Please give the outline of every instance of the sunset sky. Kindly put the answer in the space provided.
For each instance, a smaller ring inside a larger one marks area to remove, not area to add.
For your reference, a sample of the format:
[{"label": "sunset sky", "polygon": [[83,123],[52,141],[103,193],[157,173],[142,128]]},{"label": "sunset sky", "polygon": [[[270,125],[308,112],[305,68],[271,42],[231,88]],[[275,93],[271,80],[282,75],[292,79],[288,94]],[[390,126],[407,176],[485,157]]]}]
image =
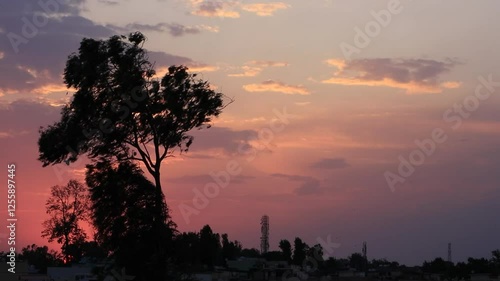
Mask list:
[{"label": "sunset sky", "polygon": [[[44,205],[52,185],[64,185],[72,178],[83,180],[85,161],[45,167],[38,160],[38,128],[57,122],[61,106],[71,98],[72,90],[65,87],[62,76],[67,57],[77,49],[83,37],[106,39],[113,35],[141,31],[148,39],[145,45],[160,74],[171,64],[185,64],[215,88],[234,100],[208,130],[195,131],[193,147],[188,153],[168,159],[162,170],[163,187],[172,216],[180,231],[196,231],[206,224],[249,247],[259,248],[260,216],[269,214],[271,250],[278,250],[278,240],[300,237],[310,245],[318,243],[318,239],[340,243],[331,255],[341,258],[361,249],[364,240],[368,243],[368,258],[385,258],[412,265],[439,257],[447,258],[447,243],[452,242],[454,262],[470,257],[489,257],[492,250],[500,248],[500,70],[499,1],[323,0],[291,0],[279,2],[237,0],[229,1],[195,0],[35,0],[13,0],[0,2],[0,157],[1,161],[0,218],[6,226],[7,164],[16,163],[17,205],[17,248],[33,243],[48,244],[40,235],[46,215]],[[193,197],[215,180],[209,175],[227,170],[228,165],[238,166],[228,185],[207,201],[208,205],[186,215],[186,209],[193,210]],[[7,248],[5,239],[0,236],[0,251]]]}]

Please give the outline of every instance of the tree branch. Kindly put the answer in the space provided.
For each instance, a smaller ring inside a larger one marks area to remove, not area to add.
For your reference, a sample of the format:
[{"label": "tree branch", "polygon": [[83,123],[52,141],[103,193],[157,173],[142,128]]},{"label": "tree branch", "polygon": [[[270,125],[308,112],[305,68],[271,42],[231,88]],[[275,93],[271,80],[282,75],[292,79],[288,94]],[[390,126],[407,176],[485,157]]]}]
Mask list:
[{"label": "tree branch", "polygon": [[143,143],[141,143],[143,146],[145,150],[148,157],[150,158],[150,154],[148,150],[146,145]]},{"label": "tree branch", "polygon": [[160,158],[160,161],[164,161],[163,160],[166,156],[168,152],[168,150],[164,145],[164,151]]}]

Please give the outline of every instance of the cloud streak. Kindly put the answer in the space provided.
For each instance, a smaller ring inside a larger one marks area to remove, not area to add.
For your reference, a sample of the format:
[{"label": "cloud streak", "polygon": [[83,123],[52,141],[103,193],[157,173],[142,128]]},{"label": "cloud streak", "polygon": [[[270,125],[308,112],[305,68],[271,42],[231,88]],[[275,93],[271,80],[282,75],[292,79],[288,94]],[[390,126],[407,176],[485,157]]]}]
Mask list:
[{"label": "cloud streak", "polygon": [[286,9],[290,6],[282,2],[272,2],[270,3],[262,3],[246,4],[241,7],[245,11],[254,13],[259,16],[273,16],[276,11]]},{"label": "cloud streak", "polygon": [[[124,28],[128,32],[132,32],[138,30],[145,31],[164,32],[168,32],[171,36],[175,37],[179,37],[187,35],[199,34],[203,31],[207,31],[216,33],[219,32],[219,28],[215,26],[201,25],[192,26],[188,26],[173,22],[174,23],[160,23],[152,25],[150,24],[143,24],[137,23],[129,24]],[[117,27],[116,30],[122,30],[122,28]]]},{"label": "cloud streak", "polygon": [[440,93],[447,89],[452,89],[460,87],[461,83],[456,81],[443,81],[440,79],[442,75],[451,71],[455,66],[459,64],[456,60],[448,59],[443,61],[439,61],[427,59],[403,59],[377,58],[375,59],[357,59],[348,61],[332,59],[326,61],[326,63],[337,68],[337,70],[331,78],[321,81],[322,83],[352,86],[361,86],[386,87],[404,89],[408,94],[427,93]]},{"label": "cloud streak", "polygon": [[340,169],[350,167],[345,158],[324,158],[312,164],[311,163],[310,167],[316,169]]},{"label": "cloud streak", "polygon": [[292,95],[309,95],[312,93],[308,89],[301,85],[289,85],[279,81],[268,80],[257,84],[248,84],[243,86],[244,89],[249,92],[277,92]]},{"label": "cloud streak", "polygon": [[289,64],[285,62],[273,61],[262,61],[255,60],[245,63],[241,68],[241,72],[239,73],[228,74],[229,77],[254,77],[260,74],[265,68],[274,67],[284,67],[289,65]]},{"label": "cloud streak", "polygon": [[194,11],[190,12],[194,15],[206,17],[233,18],[240,18],[240,11],[244,11],[256,14],[257,16],[266,17],[273,16],[277,11],[286,9],[290,7],[289,5],[283,2],[258,3],[242,4],[241,1],[224,1],[202,0],[190,0],[191,7]]},{"label": "cloud streak", "polygon": [[[198,175],[186,175],[184,176],[167,179],[168,182],[175,184],[187,184],[204,185],[208,183],[213,182],[213,178],[210,175],[206,174],[200,174]],[[231,183],[234,184],[241,184],[246,183],[250,180],[252,180],[256,178],[252,176],[238,175],[231,178]]]},{"label": "cloud streak", "polygon": [[219,70],[219,67],[217,66],[194,62],[192,63],[187,64],[187,68],[188,67],[190,72],[213,72]]},{"label": "cloud streak", "polygon": [[241,67],[242,72],[238,73],[228,74],[229,77],[254,77],[261,73],[263,69],[259,67],[245,65]]}]

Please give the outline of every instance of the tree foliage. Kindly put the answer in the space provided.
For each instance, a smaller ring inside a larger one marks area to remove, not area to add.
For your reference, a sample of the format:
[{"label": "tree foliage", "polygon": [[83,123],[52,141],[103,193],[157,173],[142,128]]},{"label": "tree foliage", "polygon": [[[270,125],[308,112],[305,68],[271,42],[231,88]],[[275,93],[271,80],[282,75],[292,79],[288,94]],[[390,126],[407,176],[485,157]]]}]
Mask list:
[{"label": "tree foliage", "polygon": [[365,259],[361,253],[354,253],[350,255],[348,259],[349,259],[349,266],[359,271],[360,271],[364,270],[365,266]]},{"label": "tree foliage", "polygon": [[500,250],[498,249],[493,251],[492,252],[492,262],[495,266],[500,268]]},{"label": "tree foliage", "polygon": [[62,266],[63,262],[61,254],[53,250],[49,250],[47,246],[38,246],[34,243],[23,248],[19,256],[20,259],[26,261],[29,265],[34,267],[39,273],[44,274],[47,272],[47,267]]},{"label": "tree foliage", "polygon": [[[64,72],[64,81],[67,87],[77,90],[70,101],[62,108],[60,121],[40,130],[39,145],[39,158],[43,166],[74,162],[84,154],[93,161],[94,165],[89,175],[94,193],[104,192],[112,198],[99,199],[104,207],[95,209],[94,223],[98,223],[100,237],[106,249],[123,253],[141,250],[154,252],[151,258],[162,265],[167,259],[166,251],[171,240],[169,215],[161,185],[160,174],[162,161],[178,152],[187,152],[193,141],[191,130],[209,127],[212,119],[218,116],[225,107],[222,94],[213,90],[208,82],[199,79],[184,66],[170,66],[164,77],[157,77],[153,62],[149,61],[148,54],[143,45],[147,39],[138,31],[127,36],[113,36],[107,40],[83,39],[77,52],[69,55]],[[102,185],[91,178],[105,177],[107,172],[113,177],[119,174],[128,176],[125,171],[133,172],[131,182],[116,178],[116,183],[106,182]],[[148,182],[133,164],[140,163],[154,179],[154,184]],[[135,243],[133,236],[138,235],[140,243],[133,247],[123,247],[127,243]],[[131,204],[130,209],[123,204]],[[120,166],[111,167],[112,163]],[[122,191],[109,189],[111,187]]]},{"label": "tree foliage", "polygon": [[142,162],[148,171],[155,179],[156,187],[160,189],[159,176],[162,161],[173,154],[176,149],[182,152],[187,151],[192,143],[193,137],[188,133],[193,129],[208,126],[213,117],[217,117],[223,108],[223,95],[211,89],[208,82],[196,78],[196,74],[190,74],[185,66],[171,66],[163,78],[155,78],[154,63],[149,62],[147,52],[142,47],[146,37],[140,33],[132,33],[128,38],[124,36],[114,36],[107,40],[83,39],[78,52],[71,55],[68,59],[64,73],[64,84],[77,90],[71,102],[63,107],[61,121],[40,130],[39,147],[39,160],[45,165],[76,161],[79,155],[86,154],[93,159],[105,157],[109,159],[113,158],[119,161],[133,160]]},{"label": "tree foliage", "polygon": [[307,252],[309,248],[307,244],[300,239],[302,238],[296,237],[294,241],[294,245],[293,258],[292,260],[294,265],[301,265],[305,261]]},{"label": "tree foliage", "polygon": [[228,234],[225,233],[221,235],[222,251],[223,256],[224,260],[233,260],[239,257],[240,252],[241,254],[242,247],[241,243],[238,241],[230,241],[228,237]]},{"label": "tree foliage", "polygon": [[176,236],[174,241],[175,255],[178,264],[188,272],[210,268],[217,266],[222,266],[226,265],[226,260],[232,260],[236,259],[242,255],[241,243],[238,241],[231,241],[227,234],[214,233],[209,225],[205,225],[199,232],[185,232]]},{"label": "tree foliage", "polygon": [[220,236],[218,233],[214,233],[209,225],[205,225],[200,231],[200,254],[201,262],[209,267],[213,267],[217,262],[218,253],[221,249]]},{"label": "tree foliage", "polygon": [[[175,233],[175,225],[171,220],[160,229],[156,229],[158,225],[154,223],[155,213],[155,185],[145,177],[141,169],[134,164],[126,161],[114,166],[110,161],[104,161],[87,166],[86,182],[89,187],[90,193],[93,224],[97,230],[96,238],[101,247],[112,256],[118,267],[124,267],[130,270],[130,274],[137,276],[144,276],[145,280],[154,276],[149,275],[165,268],[167,251],[170,246],[168,242],[172,240]],[[166,242],[163,248],[156,247],[158,239]],[[166,206],[162,209],[166,214]],[[137,259],[138,255],[142,257]]]},{"label": "tree foliage", "polygon": [[286,261],[290,263],[292,260],[292,248],[291,244],[288,240],[284,239],[279,242],[279,247],[282,253],[283,257]]},{"label": "tree foliage", "polygon": [[314,260],[318,262],[322,262],[324,261],[323,254],[324,256],[323,248],[321,244],[316,244],[308,249],[307,252],[307,257]]},{"label": "tree foliage", "polygon": [[260,255],[268,261],[282,261],[284,260],[283,253],[280,251],[269,251]]},{"label": "tree foliage", "polygon": [[243,250],[242,248],[241,255],[242,257],[253,258],[257,258],[261,257],[260,251],[255,248],[244,248]]},{"label": "tree foliage", "polygon": [[86,187],[76,180],[70,180],[67,185],[63,186],[56,185],[51,188],[51,193],[46,203],[46,213],[50,215],[50,218],[43,222],[43,226],[42,237],[47,237],[49,242],[55,241],[62,245],[62,251],[65,256],[66,263],[73,259],[69,253],[69,247],[73,244],[80,243],[86,239],[86,234],[79,222],[88,220],[89,210],[89,198]]}]

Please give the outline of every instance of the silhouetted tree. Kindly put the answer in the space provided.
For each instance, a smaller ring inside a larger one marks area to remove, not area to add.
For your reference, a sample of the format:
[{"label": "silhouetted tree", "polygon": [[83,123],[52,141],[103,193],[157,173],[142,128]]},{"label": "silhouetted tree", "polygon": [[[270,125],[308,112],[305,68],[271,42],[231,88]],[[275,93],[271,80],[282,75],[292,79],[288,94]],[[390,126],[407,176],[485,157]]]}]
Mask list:
[{"label": "silhouetted tree", "polygon": [[81,241],[74,242],[68,246],[67,251],[69,255],[73,257],[73,262],[77,263],[81,261],[84,257],[96,262],[100,261],[107,257],[108,253],[94,241],[85,241],[81,240]]},{"label": "silhouetted tree", "polygon": [[241,243],[238,241],[233,241],[235,242],[230,241],[227,234],[223,234],[221,235],[222,241],[222,247],[223,257],[224,259],[233,260],[237,258],[241,254],[242,246],[241,248]]},{"label": "silhouetted tree", "polygon": [[82,184],[75,180],[70,180],[67,185],[63,186],[56,185],[51,188],[51,194],[46,203],[46,213],[50,215],[49,219],[43,222],[43,226],[42,237],[47,237],[49,242],[56,240],[58,244],[62,244],[62,252],[65,257],[65,262],[69,262],[75,257],[71,257],[68,247],[74,243],[79,243],[85,240],[86,234],[79,224],[80,221],[87,220],[89,207],[89,199],[86,187]]},{"label": "silhouetted tree", "polygon": [[324,270],[323,263],[324,263],[323,254],[323,249],[321,245],[322,244],[316,244],[308,249],[306,254],[308,263],[312,268],[319,270]]},{"label": "silhouetted tree", "polygon": [[344,269],[344,270],[349,269],[350,265],[349,259],[345,258],[340,258],[336,260],[336,262],[339,267],[339,268]]},{"label": "silhouetted tree", "polygon": [[483,258],[478,259],[470,257],[468,259],[468,266],[471,273],[488,273],[490,269],[490,263],[487,259]]},{"label": "silhouetted tree", "polygon": [[280,248],[284,259],[289,263],[292,261],[292,248],[291,244],[288,240],[284,239],[279,242],[279,248]]},{"label": "silhouetted tree", "polygon": [[200,231],[199,233],[192,232],[184,233],[177,235],[174,240],[175,255],[174,256],[180,267],[185,269],[186,272],[192,273],[204,269],[203,266],[211,268],[215,265],[225,265],[225,260],[235,259],[241,255],[241,243],[237,241],[230,241],[227,234],[220,235],[212,231],[211,227],[209,225],[205,225]]},{"label": "silhouetted tree", "polygon": [[384,259],[372,259],[369,264],[370,268],[374,268],[375,269],[381,267],[387,267],[391,265],[391,261],[390,263],[387,259],[383,258]]},{"label": "silhouetted tree", "polygon": [[262,257],[266,259],[268,261],[280,261],[284,260],[284,259],[283,255],[281,251],[270,251],[262,255]]},{"label": "silhouetted tree", "polygon": [[447,280],[452,281],[450,280],[455,280],[457,277],[457,270],[455,264],[452,262],[446,262],[446,272],[443,277]]},{"label": "silhouetted tree", "polygon": [[466,263],[462,262],[460,262],[456,264],[455,269],[455,274],[458,280],[469,280],[470,278],[470,271]]},{"label": "silhouetted tree", "polygon": [[[39,159],[45,166],[64,162],[68,164],[77,160],[79,156],[85,154],[93,160],[104,158],[117,161],[136,161],[141,162],[154,179],[155,194],[153,222],[157,224],[156,229],[160,229],[167,219],[165,210],[166,206],[161,184],[160,175],[162,161],[174,154],[176,150],[183,152],[188,150],[193,141],[189,131],[197,128],[208,127],[212,119],[220,114],[223,108],[223,95],[212,90],[208,82],[197,79],[195,74],[190,74],[185,66],[171,66],[162,79],[155,78],[154,63],[148,62],[147,51],[142,47],[147,38],[138,32],[125,36],[114,36],[105,41],[85,38],[81,41],[78,53],[74,53],[69,56],[64,72],[64,81],[67,86],[77,90],[70,102],[63,107],[61,120],[53,125],[40,129],[39,148]],[[157,240],[156,248],[164,248],[164,240]]]},{"label": "silhouetted tree", "polygon": [[200,231],[200,254],[201,262],[211,268],[217,263],[217,257],[218,253],[221,249],[220,240],[220,235],[213,232],[209,225],[205,225]]},{"label": "silhouetted tree", "polygon": [[365,266],[365,259],[362,254],[358,253],[354,253],[350,255],[348,259],[349,259],[349,266],[352,268],[357,269],[355,270],[360,271],[364,270]]},{"label": "silhouetted tree", "polygon": [[492,251],[492,261],[497,264],[500,264],[500,249],[499,249]]},{"label": "silhouetted tree", "polygon": [[167,218],[168,223],[162,224],[155,224],[155,198],[156,194],[154,184],[144,177],[143,172],[135,164],[128,162],[123,162],[118,165],[114,165],[108,161],[103,161],[87,166],[86,181],[89,188],[92,205],[92,220],[97,232],[96,238],[98,243],[106,252],[111,253],[118,267],[124,267],[128,274],[136,276],[136,280],[153,280],[165,274],[167,251],[171,244],[164,244],[166,248],[156,248],[158,239],[168,243],[172,243],[172,238],[175,233],[175,224],[169,220],[168,214],[161,214]]},{"label": "silhouetted tree", "polygon": [[309,248],[307,252],[307,256],[313,258],[318,261],[323,261],[323,255],[324,255],[322,246],[320,245],[322,244],[317,244],[312,247]]},{"label": "silhouetted tree", "polygon": [[72,258],[68,261],[67,259],[66,261],[72,263],[76,263],[80,262],[82,257],[83,257],[83,244],[87,241],[82,237],[80,237],[80,238],[73,241],[65,247],[64,254]]},{"label": "silhouetted tree", "polygon": [[439,257],[430,262],[424,261],[423,265],[422,266],[422,270],[429,273],[441,273],[445,271],[446,269],[446,263],[443,259]]},{"label": "silhouetted tree", "polygon": [[309,247],[308,246],[305,242],[304,242],[298,237],[296,237],[294,241],[293,261],[293,264],[298,265],[302,265],[306,257],[306,254]]},{"label": "silhouetted tree", "polygon": [[62,255],[53,250],[49,250],[47,246],[37,246],[36,244],[32,244],[27,246],[23,248],[19,256],[19,259],[26,261],[29,265],[34,266],[39,273],[43,274],[47,273],[47,267],[61,266],[63,264]]},{"label": "silhouetted tree", "polygon": [[187,133],[195,128],[200,128],[208,124],[214,117],[218,116],[223,108],[222,94],[211,90],[208,82],[195,79],[196,74],[189,74],[185,66],[171,66],[161,81],[155,78],[154,64],[148,61],[147,53],[142,46],[146,39],[142,34],[137,32],[128,36],[113,36],[107,41],[84,38],[77,53],[70,55],[64,73],[64,81],[67,86],[75,88],[76,92],[70,103],[64,106],[61,120],[53,125],[40,129],[39,148],[39,159],[44,166],[64,162],[68,163],[76,161],[79,155],[85,154],[92,159],[103,157],[120,161],[130,160],[142,162],[155,181],[157,210],[156,219],[164,220],[160,217],[163,212],[163,200],[160,177],[161,164],[164,159],[172,155],[177,148],[180,152],[187,151],[194,138]]},{"label": "silhouetted tree", "polygon": [[243,257],[256,258],[261,257],[260,251],[254,248],[248,249],[249,248],[244,248],[241,252],[241,256]]},{"label": "silhouetted tree", "polygon": [[201,270],[201,265],[200,254],[201,250],[200,245],[200,240],[199,233],[193,232],[185,232],[175,236],[174,241],[174,248],[175,254],[173,255],[176,259],[176,263],[180,266],[180,269],[186,272],[192,273]]},{"label": "silhouetted tree", "polygon": [[341,263],[338,260],[333,257],[329,257],[324,263],[324,268],[325,266],[326,273],[331,274],[340,270],[344,268],[342,267]]},{"label": "silhouetted tree", "polygon": [[500,250],[497,249],[497,250],[492,251],[492,256],[491,260],[492,266],[492,273],[494,276],[498,276],[500,273]]},{"label": "silhouetted tree", "polygon": [[442,280],[443,279],[450,280],[455,279],[458,277],[458,273],[456,268],[455,266],[452,262],[448,262],[443,259],[439,257],[432,260],[434,261],[429,262],[425,261],[422,266],[423,271],[428,273],[439,274]]}]

